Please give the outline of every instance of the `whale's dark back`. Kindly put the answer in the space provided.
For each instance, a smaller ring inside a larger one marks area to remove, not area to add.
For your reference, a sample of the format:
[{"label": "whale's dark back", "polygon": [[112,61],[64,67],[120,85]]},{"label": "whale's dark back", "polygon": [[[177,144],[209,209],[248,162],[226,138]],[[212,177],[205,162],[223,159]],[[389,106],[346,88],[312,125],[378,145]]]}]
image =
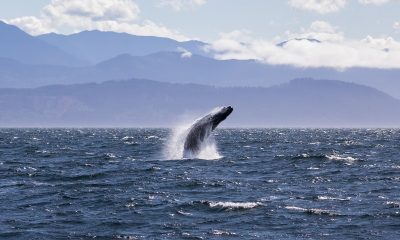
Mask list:
[{"label": "whale's dark back", "polygon": [[232,113],[233,109],[231,106],[221,108],[221,109],[216,112],[211,113],[200,119],[195,122],[190,128],[185,140],[184,147],[184,157],[194,157],[199,153],[204,142],[210,135],[214,129]]}]

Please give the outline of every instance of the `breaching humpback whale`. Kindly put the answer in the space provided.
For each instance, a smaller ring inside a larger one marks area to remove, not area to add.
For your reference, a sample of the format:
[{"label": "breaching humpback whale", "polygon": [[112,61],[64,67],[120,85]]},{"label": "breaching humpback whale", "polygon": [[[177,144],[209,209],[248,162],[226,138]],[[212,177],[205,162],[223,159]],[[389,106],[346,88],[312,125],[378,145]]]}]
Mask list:
[{"label": "breaching humpback whale", "polygon": [[186,137],[184,145],[184,150],[183,154],[184,158],[189,158],[197,156],[200,151],[202,146],[204,142],[210,135],[214,129],[232,113],[233,109],[230,105],[227,107],[223,107],[215,111],[214,111],[200,119],[195,122],[190,128]]}]

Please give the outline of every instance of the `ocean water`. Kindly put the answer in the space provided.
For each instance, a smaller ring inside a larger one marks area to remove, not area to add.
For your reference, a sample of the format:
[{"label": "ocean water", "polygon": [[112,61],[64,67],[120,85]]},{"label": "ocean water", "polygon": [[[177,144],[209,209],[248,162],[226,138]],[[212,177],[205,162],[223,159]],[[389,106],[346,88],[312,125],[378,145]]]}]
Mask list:
[{"label": "ocean water", "polygon": [[220,129],[216,131],[213,145],[204,159],[180,159],[176,151],[173,131],[166,129],[0,129],[0,239],[400,239],[400,130],[396,129]]}]

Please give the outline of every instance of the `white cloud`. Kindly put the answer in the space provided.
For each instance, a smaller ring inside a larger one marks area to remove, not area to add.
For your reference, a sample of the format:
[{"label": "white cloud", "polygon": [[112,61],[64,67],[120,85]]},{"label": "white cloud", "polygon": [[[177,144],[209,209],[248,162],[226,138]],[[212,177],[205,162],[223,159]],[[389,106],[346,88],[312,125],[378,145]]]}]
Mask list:
[{"label": "white cloud", "polygon": [[368,4],[377,5],[381,5],[386,3],[390,1],[391,0],[360,0],[358,1],[362,4]]},{"label": "white cloud", "polygon": [[180,11],[184,9],[188,9],[203,5],[206,3],[206,0],[160,0],[160,6],[168,6],[172,8],[177,11]]},{"label": "white cloud", "polygon": [[345,6],[346,2],[346,0],[289,0],[289,5],[292,7],[304,10],[310,11],[314,11],[320,14],[324,14],[337,11]]},{"label": "white cloud", "polygon": [[394,22],[393,27],[395,30],[400,30],[400,22]]},{"label": "white cloud", "polygon": [[310,27],[306,29],[300,29],[302,30],[298,33],[293,33],[287,32],[287,35],[289,39],[294,38],[300,38],[315,39],[321,41],[342,41],[343,39],[343,33],[338,31],[337,29],[338,28],[333,26],[327,22],[323,21],[313,21],[315,22],[311,23]]},{"label": "white cloud", "polygon": [[7,20],[8,23],[16,25],[32,35],[36,35],[50,32],[65,33],[71,33],[86,30],[99,30],[106,31],[125,32],[138,35],[149,35],[173,38],[179,40],[187,40],[187,38],[178,32],[167,28],[166,27],[155,23],[149,20],[138,21],[140,10],[136,3],[132,0],[53,0],[51,3],[43,8],[39,16],[26,16]]},{"label": "white cloud", "polygon": [[184,48],[180,47],[178,47],[177,50],[180,54],[181,52],[181,58],[191,58],[193,54],[191,52]]},{"label": "white cloud", "polygon": [[48,32],[55,31],[51,26],[43,21],[37,17],[33,16],[23,16],[25,17],[21,17],[9,20],[6,20],[7,23],[18,26],[19,27],[26,32],[27,32],[33,35],[37,35]]},{"label": "white cloud", "polygon": [[[222,34],[221,38],[211,44],[209,51],[212,51],[217,59],[254,59],[266,64],[281,65],[293,65],[299,67],[329,67],[339,69],[344,69],[352,67],[393,68],[400,68],[400,43],[391,38],[374,38],[369,36],[361,40],[347,40],[343,38],[337,40],[337,38],[319,41],[310,41],[306,39],[300,39],[289,41],[280,46],[273,42],[266,40],[254,39],[244,42],[240,40],[244,38],[237,33],[235,34]],[[318,30],[332,34],[338,34],[336,28],[321,22],[314,22],[310,27],[315,33],[319,33]]]}]

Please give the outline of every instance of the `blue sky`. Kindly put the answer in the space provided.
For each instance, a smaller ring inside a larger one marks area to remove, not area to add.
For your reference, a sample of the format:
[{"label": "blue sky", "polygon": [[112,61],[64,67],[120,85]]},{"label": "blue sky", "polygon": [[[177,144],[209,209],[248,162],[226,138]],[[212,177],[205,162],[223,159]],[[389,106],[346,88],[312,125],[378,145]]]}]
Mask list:
[{"label": "blue sky", "polygon": [[[87,30],[97,29],[107,31],[126,32],[138,35],[150,35],[167,37],[179,40],[197,39],[209,42],[216,58],[258,59],[262,62],[277,64],[292,64],[300,66],[327,66],[341,68],[357,66],[365,66],[389,68],[400,66],[400,0],[219,0],[48,0],[1,0],[0,5],[0,19],[17,26],[29,33],[35,35],[51,32],[66,34]],[[279,49],[274,45],[282,41],[296,38],[316,38],[325,44],[316,45],[308,42],[291,43]]]}]

